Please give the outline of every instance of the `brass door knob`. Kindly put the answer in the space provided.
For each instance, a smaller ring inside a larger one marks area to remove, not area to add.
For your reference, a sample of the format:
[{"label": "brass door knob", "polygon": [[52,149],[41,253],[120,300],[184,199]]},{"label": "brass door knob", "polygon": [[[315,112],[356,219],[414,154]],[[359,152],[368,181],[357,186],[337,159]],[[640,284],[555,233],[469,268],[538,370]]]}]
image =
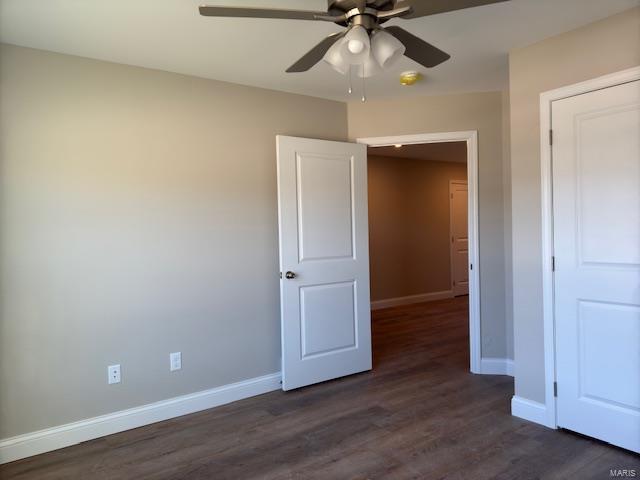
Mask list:
[{"label": "brass door knob", "polygon": [[292,279],[296,278],[296,274],[295,273],[291,271],[287,271],[285,274],[285,278],[288,279]]}]

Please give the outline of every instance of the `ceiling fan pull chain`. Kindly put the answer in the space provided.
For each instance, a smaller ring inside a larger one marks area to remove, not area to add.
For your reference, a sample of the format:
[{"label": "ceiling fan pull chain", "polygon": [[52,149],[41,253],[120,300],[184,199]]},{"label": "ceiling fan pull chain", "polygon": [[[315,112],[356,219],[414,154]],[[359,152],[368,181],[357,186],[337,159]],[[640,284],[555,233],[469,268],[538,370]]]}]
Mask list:
[{"label": "ceiling fan pull chain", "polygon": [[349,84],[348,93],[351,94],[353,93],[352,76],[352,69],[350,64],[349,66],[349,74],[348,72]]},{"label": "ceiling fan pull chain", "polygon": [[366,65],[362,64],[362,97],[361,101],[364,102],[366,102],[367,98],[366,97],[366,89],[365,66]]}]

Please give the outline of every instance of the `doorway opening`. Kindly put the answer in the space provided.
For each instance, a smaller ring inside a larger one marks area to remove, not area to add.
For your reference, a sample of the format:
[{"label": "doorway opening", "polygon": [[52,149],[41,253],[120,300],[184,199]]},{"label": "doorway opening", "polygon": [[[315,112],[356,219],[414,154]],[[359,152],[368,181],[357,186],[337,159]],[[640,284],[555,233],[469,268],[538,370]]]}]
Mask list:
[{"label": "doorway opening", "polygon": [[[363,139],[357,141],[368,145],[368,184],[371,297],[374,362],[391,360],[404,350],[416,351],[458,366],[468,365],[471,372],[478,373],[480,364],[479,291],[477,228],[477,132],[462,132]],[[396,338],[395,348],[389,338]]]}]

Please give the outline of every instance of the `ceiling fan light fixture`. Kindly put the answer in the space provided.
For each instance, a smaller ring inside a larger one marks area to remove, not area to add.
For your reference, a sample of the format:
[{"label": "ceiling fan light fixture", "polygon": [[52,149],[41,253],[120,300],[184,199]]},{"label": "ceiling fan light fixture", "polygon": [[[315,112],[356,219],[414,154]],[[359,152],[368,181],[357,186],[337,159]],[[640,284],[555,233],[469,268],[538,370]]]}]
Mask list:
[{"label": "ceiling fan light fixture", "polygon": [[332,46],[323,57],[323,60],[330,65],[333,69],[342,74],[345,75],[347,74],[349,70],[351,65],[345,59],[342,52],[343,52],[345,39],[341,39]]},{"label": "ceiling fan light fixture", "polygon": [[371,46],[369,35],[366,29],[359,25],[354,25],[346,34],[342,42],[342,53],[345,60],[352,65],[359,65],[364,63],[367,59],[369,57]]},{"label": "ceiling fan light fixture", "polygon": [[[390,67],[403,53],[410,59],[426,68],[433,68],[449,60],[450,55],[395,24],[384,29],[380,26],[389,20],[397,18],[407,20],[486,5],[507,2],[511,0],[327,0],[327,10],[316,11],[275,8],[253,8],[217,5],[200,5],[199,10],[200,15],[210,17],[278,19],[331,22],[348,30],[334,33],[323,39],[287,69],[286,73],[299,73],[308,71],[323,59],[341,74],[349,74],[351,65],[361,66],[362,77],[372,76],[377,64],[381,71]],[[416,79],[412,79],[402,84],[407,85],[415,83]],[[368,62],[368,68],[363,65]]]},{"label": "ceiling fan light fixture", "polygon": [[403,56],[406,50],[405,46],[396,38],[394,36],[383,30],[377,30],[372,34],[371,43],[371,48],[374,57],[377,62],[383,69],[387,69]]}]

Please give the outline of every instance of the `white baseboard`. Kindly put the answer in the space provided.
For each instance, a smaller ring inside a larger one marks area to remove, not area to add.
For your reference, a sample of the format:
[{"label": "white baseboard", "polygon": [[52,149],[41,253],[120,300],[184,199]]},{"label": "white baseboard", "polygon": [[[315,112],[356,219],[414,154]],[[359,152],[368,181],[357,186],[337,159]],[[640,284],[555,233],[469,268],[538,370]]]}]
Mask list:
[{"label": "white baseboard", "polygon": [[432,301],[450,298],[454,297],[452,289],[446,291],[434,292],[394,298],[372,301],[371,304],[371,309],[375,310],[392,307]]},{"label": "white baseboard", "polygon": [[235,401],[280,389],[281,373],[276,373],[174,398],[68,424],[0,440],[0,464],[9,462],[61,448],[104,436],[215,407]]},{"label": "white baseboard", "polygon": [[547,408],[545,404],[526,399],[518,396],[513,396],[511,403],[511,409],[512,415],[551,428],[555,428],[557,427],[550,422]]},{"label": "white baseboard", "polygon": [[481,360],[481,369],[479,373],[483,374],[496,375],[503,375],[514,376],[514,364],[512,359],[504,358],[496,358],[482,357]]}]

